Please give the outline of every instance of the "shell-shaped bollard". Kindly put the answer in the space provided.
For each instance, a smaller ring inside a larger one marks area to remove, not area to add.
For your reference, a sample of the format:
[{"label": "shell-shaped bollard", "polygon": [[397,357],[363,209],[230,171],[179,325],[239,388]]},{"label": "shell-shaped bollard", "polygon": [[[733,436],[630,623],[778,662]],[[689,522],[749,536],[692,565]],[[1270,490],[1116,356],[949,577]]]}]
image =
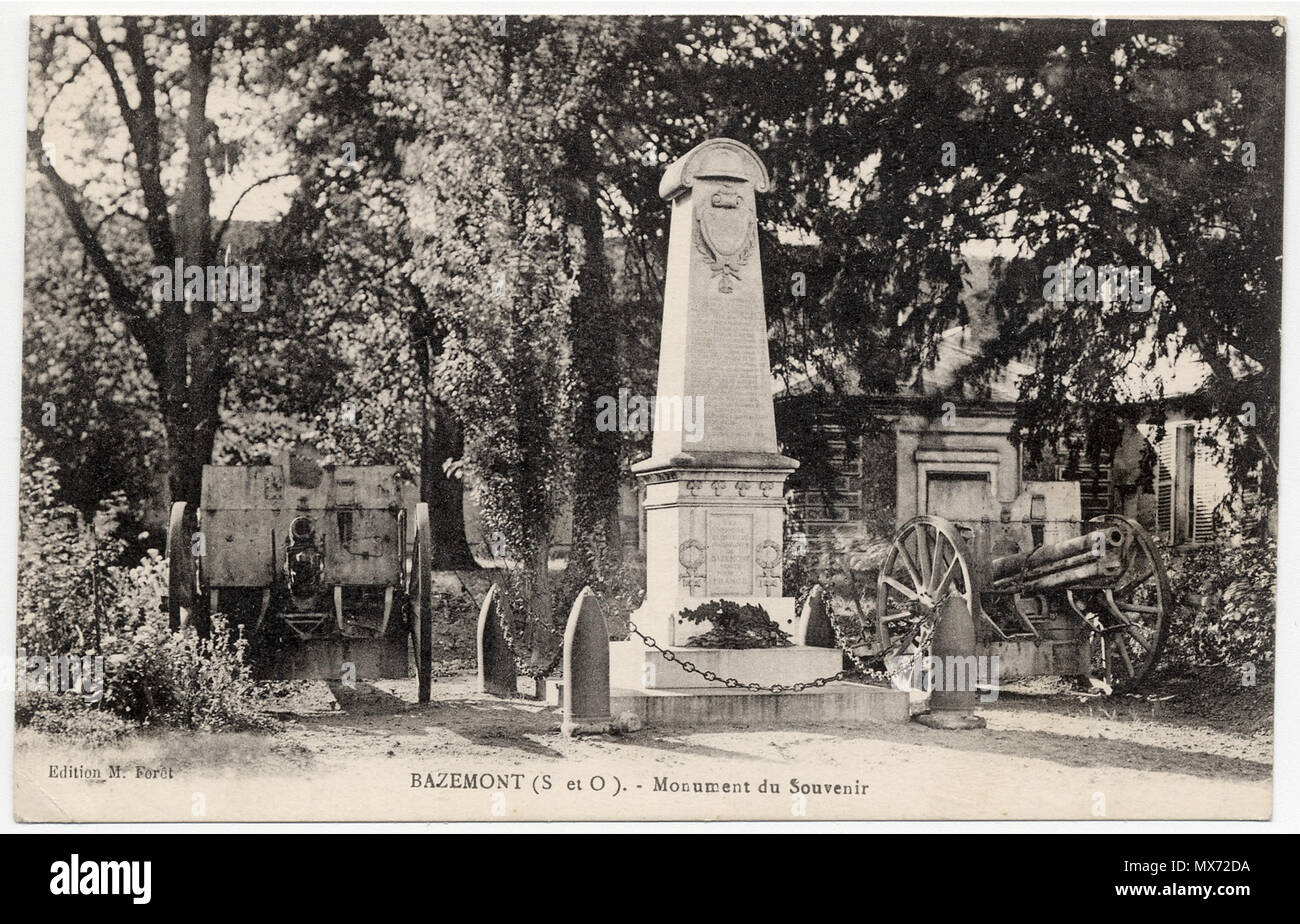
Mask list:
[{"label": "shell-shaped bollard", "polygon": [[974,622],[965,600],[954,594],[941,604],[932,640],[932,666],[933,688],[930,699],[930,714],[915,717],[919,723],[935,728],[959,730],[986,727],[986,720],[973,714],[978,704],[976,684],[979,679]]},{"label": "shell-shaped bollard", "polygon": [[501,629],[501,607],[507,606],[495,582],[482,602],[477,627],[478,688],[480,692],[501,696],[513,696],[517,691],[516,671],[511,652]]},{"label": "shell-shaped bollard", "polygon": [[826,605],[823,587],[819,583],[812,588],[804,605],[799,621],[794,641],[796,645],[826,648],[835,648],[838,644]]},{"label": "shell-shaped bollard", "polygon": [[563,710],[562,733],[567,736],[606,733],[612,730],[610,691],[610,667],[609,636],[601,606],[589,587],[583,587],[571,610],[564,634],[563,665],[564,672],[562,702]]}]

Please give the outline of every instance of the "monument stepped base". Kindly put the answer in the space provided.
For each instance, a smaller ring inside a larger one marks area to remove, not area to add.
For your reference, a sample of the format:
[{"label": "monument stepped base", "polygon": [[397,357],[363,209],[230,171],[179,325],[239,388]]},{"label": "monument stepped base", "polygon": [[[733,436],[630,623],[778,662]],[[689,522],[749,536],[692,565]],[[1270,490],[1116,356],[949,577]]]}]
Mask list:
[{"label": "monument stepped base", "polygon": [[[611,716],[633,713],[647,726],[851,726],[886,723],[906,723],[909,718],[909,697],[905,692],[848,681],[833,682],[799,691],[776,693],[733,688],[705,680],[699,672],[706,670],[747,683],[792,685],[834,675],[841,669],[843,654],[839,649],[795,646],[785,648],[737,650],[729,649],[672,648],[678,659],[693,661],[698,670],[689,673],[635,639],[610,644]],[[546,702],[557,707],[562,702],[563,680],[551,679],[546,681]]]},{"label": "monument stepped base", "polygon": [[[663,727],[668,726],[700,727],[715,726],[856,726],[882,724],[906,724],[909,719],[908,695],[904,692],[846,681],[842,681],[796,693],[777,694],[728,688],[657,690],[615,688],[611,689],[611,714],[616,718],[628,712],[637,715],[645,726]],[[563,680],[550,680],[547,686],[547,701],[558,706]]]},{"label": "monument stepped base", "polygon": [[849,682],[837,682],[795,693],[776,694],[724,688],[711,689],[635,690],[615,688],[611,690],[611,712],[616,717],[628,712],[636,713],[646,726],[796,726],[801,728],[820,725],[849,726],[890,723],[905,724],[909,721],[908,694],[899,691]]}]

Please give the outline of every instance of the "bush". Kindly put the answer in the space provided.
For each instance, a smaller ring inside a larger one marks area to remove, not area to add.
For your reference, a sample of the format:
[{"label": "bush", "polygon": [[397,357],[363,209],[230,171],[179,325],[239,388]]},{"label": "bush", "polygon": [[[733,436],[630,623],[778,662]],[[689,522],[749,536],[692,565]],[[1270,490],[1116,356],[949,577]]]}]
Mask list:
[{"label": "bush", "polygon": [[152,619],[135,633],[126,652],[109,657],[107,704],[112,711],[143,724],[161,724],[194,729],[240,729],[261,727],[266,723],[257,709],[252,671],[246,660],[248,643],[240,630],[233,632],[223,614],[212,615],[210,636],[202,639],[192,627],[175,633]]},{"label": "bush", "polygon": [[740,604],[727,600],[714,600],[694,608],[683,609],[678,616],[695,625],[708,621],[711,625],[710,630],[686,642],[687,647],[737,649],[787,647],[792,644],[791,638],[769,615],[762,607],[754,604]]},{"label": "bush", "polygon": [[166,724],[189,728],[248,727],[259,723],[253,702],[251,673],[245,662],[247,643],[239,636],[232,636],[223,617],[214,615],[211,638],[200,639],[193,630],[173,634],[160,605],[166,581],[166,563],[153,548],[134,568],[121,565],[127,545],[115,535],[123,506],[113,497],[89,523],[76,509],[57,503],[58,466],[40,455],[40,443],[24,432],[20,501],[21,540],[19,545],[17,643],[30,656],[103,656],[105,689],[99,703],[71,694],[25,694],[16,716],[19,725],[92,739],[119,734],[123,723]]},{"label": "bush", "polygon": [[124,735],[135,726],[113,713],[87,703],[82,696],[45,692],[19,692],[15,699],[15,723],[18,728],[30,728],[45,734],[70,737],[79,742],[93,744],[108,744]]},{"label": "bush", "polygon": [[126,572],[114,565],[124,553],[125,543],[114,536],[121,498],[112,498],[89,523],[77,509],[57,502],[58,469],[52,460],[37,455],[40,446],[25,434],[20,482],[20,535],[17,582],[17,644],[33,652],[70,654],[96,651],[123,626],[139,621],[143,614],[133,608]]},{"label": "bush", "polygon": [[1172,668],[1251,663],[1262,669],[1274,661],[1277,563],[1276,540],[1267,536],[1234,536],[1170,558],[1169,574],[1175,606],[1171,616],[1162,664]]}]

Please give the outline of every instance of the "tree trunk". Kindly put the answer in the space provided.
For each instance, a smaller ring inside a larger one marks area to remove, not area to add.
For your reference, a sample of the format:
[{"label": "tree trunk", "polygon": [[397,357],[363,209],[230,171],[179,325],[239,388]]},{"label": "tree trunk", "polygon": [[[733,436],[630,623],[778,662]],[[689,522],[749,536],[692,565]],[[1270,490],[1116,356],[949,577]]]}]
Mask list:
[{"label": "tree trunk", "polygon": [[621,554],[620,493],[620,459],[621,437],[617,431],[600,431],[596,425],[597,400],[603,395],[617,395],[619,384],[618,322],[610,293],[610,272],[604,250],[604,226],[598,198],[598,167],[588,134],[580,131],[571,148],[575,178],[568,197],[569,220],[580,228],[584,243],[585,257],[577,277],[579,292],[571,304],[570,333],[575,393],[573,432],[575,452],[574,483],[582,487],[574,496],[572,561],[595,562],[599,557],[607,562]]},{"label": "tree trunk", "polygon": [[472,570],[478,567],[465,536],[462,479],[448,476],[444,466],[445,461],[462,459],[464,453],[463,428],[450,406],[435,396],[433,377],[435,362],[442,349],[443,333],[419,287],[408,283],[408,291],[417,309],[410,322],[410,331],[422,393],[420,424],[420,500],[429,505],[433,550],[433,569],[438,570]]},{"label": "tree trunk", "polygon": [[422,416],[421,461],[421,500],[429,505],[433,545],[433,569],[438,570],[472,570],[478,567],[465,536],[462,479],[448,476],[444,469],[444,461],[461,458],[463,454],[463,433],[459,422],[446,403],[431,397],[426,402],[427,411]]},{"label": "tree trunk", "polygon": [[[167,361],[163,403],[168,441],[168,475],[173,501],[184,500],[196,509],[199,502],[203,465],[210,461],[219,417],[220,391],[219,379],[224,357],[214,341],[214,306],[205,287],[202,297],[190,302],[174,300],[165,305],[163,331]],[[186,34],[190,57],[186,82],[190,97],[185,119],[186,171],[184,183],[176,201],[174,250],[186,269],[197,266],[203,274],[215,258],[210,210],[212,198],[207,161],[209,126],[206,109],[217,23],[212,22],[206,35]],[[153,149],[153,143],[143,138],[146,150]],[[183,287],[183,277],[173,283]]]},{"label": "tree trunk", "polygon": [[[169,461],[174,500],[178,497],[197,507],[199,503],[202,467],[210,460],[218,421],[220,397],[219,370],[223,361],[222,351],[216,348],[213,325],[214,305],[206,288],[202,297],[191,303],[188,319],[184,316],[184,302],[172,302],[169,308],[182,313],[166,330],[169,357],[175,355],[180,361],[168,368],[170,391],[181,396],[182,407],[173,407],[177,422],[169,430]],[[215,260],[210,210],[212,195],[207,162],[209,124],[205,108],[210,85],[214,40],[218,25],[213,22],[205,35],[188,34],[189,60],[187,82],[190,98],[185,122],[186,178],[176,205],[176,249],[186,268],[199,267],[206,277],[206,267]]]},{"label": "tree trunk", "polygon": [[533,592],[530,602],[532,617],[535,624],[541,626],[554,626],[555,621],[554,602],[554,589],[549,566],[551,543],[547,541],[541,541],[534,553],[531,564],[533,583]]}]

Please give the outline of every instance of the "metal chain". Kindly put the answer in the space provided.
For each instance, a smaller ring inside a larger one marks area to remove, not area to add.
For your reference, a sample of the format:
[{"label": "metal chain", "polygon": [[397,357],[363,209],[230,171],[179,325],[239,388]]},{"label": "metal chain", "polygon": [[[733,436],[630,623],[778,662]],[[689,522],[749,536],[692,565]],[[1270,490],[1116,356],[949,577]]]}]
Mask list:
[{"label": "metal chain", "polygon": [[[789,685],[777,684],[763,685],[756,682],[746,683],[732,677],[720,677],[711,670],[701,671],[692,661],[680,659],[676,652],[661,647],[654,638],[641,632],[634,623],[629,621],[629,629],[648,647],[659,652],[665,660],[676,664],[688,673],[697,673],[706,681],[720,683],[729,688],[743,688],[753,692],[765,691],[774,693],[799,692],[810,687],[822,688],[828,683],[844,680],[851,673],[841,670],[835,674]],[[895,677],[912,672],[937,624],[937,614],[934,622],[926,626],[919,635],[916,653],[891,671],[880,670],[868,667],[844,639],[836,622],[827,608],[827,617],[831,624],[839,648],[850,657],[860,674],[868,679],[880,681],[892,687]]]},{"label": "metal chain", "polygon": [[[774,683],[766,685],[755,682],[745,682],[733,677],[722,677],[712,670],[701,670],[692,661],[679,657],[677,652],[663,647],[652,637],[641,632],[635,623],[628,620],[629,632],[638,637],[648,647],[660,653],[666,661],[677,664],[685,673],[696,673],[709,682],[721,684],[729,689],[745,689],[751,692],[797,693],[810,688],[821,688],[829,683],[843,681],[854,672],[844,670],[808,681],[789,684]],[[868,667],[843,637],[835,620],[831,617],[828,608],[827,617],[831,624],[839,648],[850,657],[860,674],[870,680],[880,681],[889,686],[898,675],[911,672],[934,626],[927,626],[922,633],[916,655],[892,671],[884,671]],[[505,615],[506,608],[502,607],[498,617],[503,637],[520,674],[539,678],[549,676],[559,664],[563,656],[563,644],[559,648],[551,662],[539,672],[518,655],[518,645]],[[597,600],[608,619],[609,607],[605,600],[598,596]],[[539,624],[558,637],[559,633],[552,627]]]},{"label": "metal chain", "polygon": [[861,642],[851,642],[843,637],[839,625],[830,615],[828,610],[827,617],[830,623],[838,645],[848,656],[862,674],[872,679],[883,680],[890,683],[892,679],[886,672],[869,667],[857,653],[854,649],[860,644],[866,644],[865,635],[860,636]]},{"label": "metal chain", "polygon": [[[930,609],[934,616],[918,631],[915,643],[915,652],[908,660],[893,671],[871,671],[871,673],[887,677],[889,681],[903,673],[911,673],[926,649],[940,621],[943,617],[942,606],[936,604]],[[827,615],[838,642],[861,669],[868,671],[842,637],[837,623],[831,614],[829,603],[826,604]],[[867,644],[865,633],[861,638],[861,644]],[[888,656],[882,655],[882,659]]]},{"label": "metal chain", "polygon": [[[503,638],[515,664],[518,674],[538,679],[549,676],[559,665],[563,657],[563,644],[557,648],[550,662],[543,668],[539,669],[531,664],[530,660],[519,655],[520,649],[506,615],[508,608],[504,606],[498,606],[498,620]],[[560,635],[552,628],[539,623],[533,625],[541,625],[550,631],[553,636]]]},{"label": "metal chain", "polygon": [[937,623],[937,615],[934,623],[925,626],[919,634],[915,654],[905,662],[901,662],[893,671],[887,671],[871,668],[861,658],[854,649],[867,643],[865,635],[860,636],[858,641],[852,642],[844,638],[837,622],[831,615],[828,606],[827,615],[838,645],[850,658],[861,673],[872,679],[879,679],[892,686],[895,677],[905,674],[910,674],[924,651]]},{"label": "metal chain", "polygon": [[[868,679],[882,681],[888,684],[892,684],[892,676],[888,673],[868,666],[864,661],[854,650],[860,644],[865,645],[867,641],[865,635],[860,636],[860,641],[851,643],[843,637],[838,622],[834,619],[828,602],[824,600],[827,618],[830,623],[838,646],[850,659],[861,674]],[[801,613],[813,587],[807,587],[796,599],[795,613]]]},{"label": "metal chain", "polygon": [[848,676],[848,672],[842,670],[833,675],[823,676],[807,682],[798,682],[790,685],[776,684],[764,685],[754,682],[745,683],[735,678],[718,676],[715,671],[707,670],[701,671],[693,662],[679,658],[676,652],[664,648],[658,644],[654,638],[641,632],[634,623],[629,622],[629,630],[641,639],[644,644],[660,653],[666,661],[675,663],[687,673],[697,673],[706,681],[720,683],[729,688],[743,688],[752,692],[760,692],[765,691],[774,693],[799,692],[810,687],[823,687],[828,683],[844,680]]}]

